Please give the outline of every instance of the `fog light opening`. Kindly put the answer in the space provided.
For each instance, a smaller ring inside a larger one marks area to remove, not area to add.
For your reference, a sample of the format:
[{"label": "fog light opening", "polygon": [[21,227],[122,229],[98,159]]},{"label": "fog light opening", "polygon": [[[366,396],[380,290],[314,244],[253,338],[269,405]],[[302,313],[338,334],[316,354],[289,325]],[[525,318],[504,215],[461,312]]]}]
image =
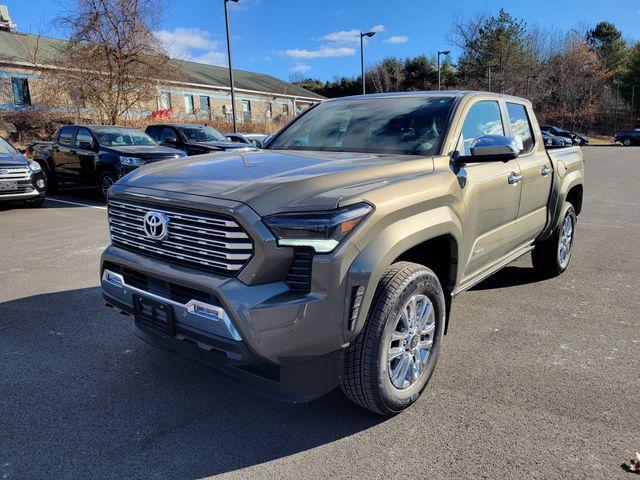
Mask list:
[{"label": "fog light opening", "polygon": [[41,190],[45,188],[45,181],[43,179],[39,179],[38,181],[37,179],[36,186]]},{"label": "fog light opening", "polygon": [[118,274],[112,272],[106,269],[103,274],[103,281],[119,288],[124,288],[124,281],[122,276]]}]

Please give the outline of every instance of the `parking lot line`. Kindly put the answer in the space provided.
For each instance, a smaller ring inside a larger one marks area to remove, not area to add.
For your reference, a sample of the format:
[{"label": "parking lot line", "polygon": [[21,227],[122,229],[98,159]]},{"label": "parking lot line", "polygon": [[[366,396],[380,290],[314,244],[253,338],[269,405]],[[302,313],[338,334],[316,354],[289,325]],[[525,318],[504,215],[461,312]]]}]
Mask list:
[{"label": "parking lot line", "polygon": [[77,202],[72,201],[64,200],[48,197],[46,197],[46,200],[49,201],[64,203],[83,207],[87,207],[97,209],[103,210],[107,210],[107,208],[103,206],[100,206],[88,204]]}]

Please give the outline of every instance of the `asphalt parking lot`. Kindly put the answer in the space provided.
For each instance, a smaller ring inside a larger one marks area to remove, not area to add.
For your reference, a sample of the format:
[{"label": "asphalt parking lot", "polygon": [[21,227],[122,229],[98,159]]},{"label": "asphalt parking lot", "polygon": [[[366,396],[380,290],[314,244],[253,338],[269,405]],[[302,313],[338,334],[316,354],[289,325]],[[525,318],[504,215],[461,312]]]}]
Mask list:
[{"label": "asphalt parking lot", "polygon": [[424,395],[414,407],[394,418],[382,419],[351,404],[338,391],[308,405],[293,406],[266,399],[220,377],[141,342],[134,334],[130,319],[104,307],[98,281],[99,255],[108,242],[105,210],[91,191],[69,191],[53,198],[92,206],[50,200],[40,209],[0,208],[0,477],[10,479],[63,478],[197,478],[219,475],[231,478],[622,478],[634,477],[619,468],[640,446],[640,148],[585,147],[587,177],[583,212],[579,219],[571,268],[559,278],[538,282],[532,274],[528,255],[473,289],[455,298],[453,318],[436,371]]}]

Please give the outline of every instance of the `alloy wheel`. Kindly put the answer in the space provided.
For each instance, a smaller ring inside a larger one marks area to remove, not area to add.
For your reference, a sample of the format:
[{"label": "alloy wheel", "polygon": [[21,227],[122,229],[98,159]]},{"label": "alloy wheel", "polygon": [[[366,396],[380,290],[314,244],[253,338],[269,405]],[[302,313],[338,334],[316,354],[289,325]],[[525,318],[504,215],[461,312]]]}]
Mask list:
[{"label": "alloy wheel", "polygon": [[396,318],[394,328],[388,348],[388,371],[391,382],[397,389],[405,389],[416,383],[420,376],[426,369],[433,343],[436,325],[435,320],[435,313],[432,302],[424,294],[414,294],[405,304],[400,313]]},{"label": "alloy wheel", "polygon": [[569,215],[567,215],[564,221],[558,247],[558,259],[560,266],[564,269],[568,265],[571,253],[571,249],[573,236],[573,229],[574,225],[573,218]]}]

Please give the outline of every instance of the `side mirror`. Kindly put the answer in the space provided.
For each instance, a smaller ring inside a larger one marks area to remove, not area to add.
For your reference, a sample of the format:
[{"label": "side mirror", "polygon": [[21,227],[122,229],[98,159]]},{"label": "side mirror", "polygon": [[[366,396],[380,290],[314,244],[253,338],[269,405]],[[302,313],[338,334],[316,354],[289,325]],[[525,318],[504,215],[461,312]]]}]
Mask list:
[{"label": "side mirror", "polygon": [[177,145],[178,143],[178,142],[177,138],[173,137],[166,137],[163,142],[163,143],[171,145]]},{"label": "side mirror", "polygon": [[470,146],[471,156],[460,157],[460,160],[468,162],[486,162],[501,161],[506,162],[518,157],[520,152],[515,138],[497,135],[488,134],[479,136],[473,140]]}]

